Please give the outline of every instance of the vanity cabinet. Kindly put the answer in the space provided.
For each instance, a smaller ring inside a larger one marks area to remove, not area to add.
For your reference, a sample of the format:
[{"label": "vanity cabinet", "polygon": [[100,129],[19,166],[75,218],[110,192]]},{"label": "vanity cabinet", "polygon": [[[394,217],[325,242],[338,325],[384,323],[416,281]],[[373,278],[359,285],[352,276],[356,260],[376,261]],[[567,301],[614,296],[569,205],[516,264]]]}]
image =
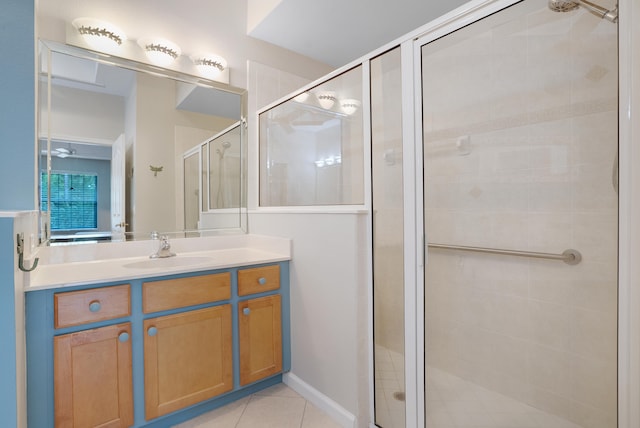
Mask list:
[{"label": "vanity cabinet", "polygon": [[62,335],[54,337],[54,376],[55,426],[60,428],[89,427],[130,427],[133,423],[133,403],[132,380],[131,331],[129,322],[100,328]]},{"label": "vanity cabinet", "polygon": [[[197,310],[191,310],[144,320],[144,356],[145,416],[150,420],[233,390],[232,351],[232,312],[230,303]],[[143,283],[143,312],[149,312],[187,307],[192,305],[213,303],[230,298],[231,278],[229,273]]]},{"label": "vanity cabinet", "polygon": [[[281,302],[280,295],[275,294],[267,296],[240,301],[238,314],[240,365],[240,385],[245,385],[282,371],[282,337]],[[243,297],[262,292],[278,290],[280,286],[280,279],[279,265],[248,269],[238,271],[238,294]]]},{"label": "vanity cabinet", "polygon": [[282,348],[281,303],[279,294],[265,297],[248,300],[240,303],[239,320],[240,375],[240,382],[243,386],[282,371]]},{"label": "vanity cabinet", "polygon": [[[133,412],[131,327],[130,323],[120,323],[92,329],[82,330],[53,337],[54,414],[56,427],[130,427],[134,422]],[[82,326],[91,322],[108,320],[130,315],[130,285],[115,286],[71,292],[54,293],[53,297],[54,303],[54,327]]]},{"label": "vanity cabinet", "polygon": [[260,265],[231,267],[223,269],[127,279],[128,284],[104,283],[29,291],[26,295],[27,333],[27,385],[28,426],[33,428],[84,427],[170,427],[280,382],[283,374],[290,369],[289,312],[289,265],[287,260]]}]

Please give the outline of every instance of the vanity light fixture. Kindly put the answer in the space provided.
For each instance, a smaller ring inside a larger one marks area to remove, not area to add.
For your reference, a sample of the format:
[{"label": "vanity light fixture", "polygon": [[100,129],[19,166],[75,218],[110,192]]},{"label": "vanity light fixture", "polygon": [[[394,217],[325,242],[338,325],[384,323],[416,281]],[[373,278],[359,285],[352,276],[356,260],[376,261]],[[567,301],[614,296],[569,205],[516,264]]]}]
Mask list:
[{"label": "vanity light fixture", "polygon": [[86,43],[97,50],[107,52],[112,52],[118,49],[126,39],[124,32],[117,27],[109,23],[91,18],[83,18],[75,19],[72,24],[82,36]]},{"label": "vanity light fixture", "polygon": [[337,99],[336,97],[336,93],[331,91],[322,91],[316,93],[316,97],[320,105],[325,109],[331,109],[335,103]]},{"label": "vanity light fixture", "polygon": [[217,76],[224,71],[227,67],[227,61],[219,55],[211,54],[201,54],[192,56],[191,58],[197,69],[199,73],[205,77],[212,78]]},{"label": "vanity light fixture", "polygon": [[174,43],[164,39],[142,39],[138,41],[138,45],[144,50],[147,57],[153,64],[160,66],[168,66],[180,56],[182,50]]},{"label": "vanity light fixture", "polygon": [[360,106],[360,101],[359,101],[355,99],[344,99],[342,100],[341,101],[341,106],[343,111],[348,115],[352,115],[357,111]]}]

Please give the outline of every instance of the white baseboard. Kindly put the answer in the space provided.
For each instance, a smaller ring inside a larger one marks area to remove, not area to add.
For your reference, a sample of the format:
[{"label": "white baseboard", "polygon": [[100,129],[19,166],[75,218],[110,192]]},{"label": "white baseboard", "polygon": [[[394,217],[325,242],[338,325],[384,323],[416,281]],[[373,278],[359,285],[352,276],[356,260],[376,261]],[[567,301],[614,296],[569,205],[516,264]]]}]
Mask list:
[{"label": "white baseboard", "polygon": [[289,372],[283,375],[283,383],[284,383],[314,405],[331,417],[336,423],[345,428],[356,428],[356,417],[334,401],[311,386],[295,375]]}]

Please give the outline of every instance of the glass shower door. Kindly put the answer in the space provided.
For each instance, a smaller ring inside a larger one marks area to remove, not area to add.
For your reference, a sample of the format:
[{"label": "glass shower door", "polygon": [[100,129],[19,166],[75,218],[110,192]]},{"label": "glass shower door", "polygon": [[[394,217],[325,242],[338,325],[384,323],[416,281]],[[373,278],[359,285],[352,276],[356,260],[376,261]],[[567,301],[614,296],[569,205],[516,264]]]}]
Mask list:
[{"label": "glass shower door", "polygon": [[[549,9],[546,1],[526,0],[436,40],[422,40],[422,96],[424,172],[424,218],[428,251],[425,271],[426,427],[613,428],[617,427],[617,117],[617,26],[582,9],[560,14]],[[569,248],[581,253],[580,261],[570,254],[564,262],[561,256]]]},{"label": "glass shower door", "polygon": [[371,105],[372,179],[373,235],[373,251],[374,285],[373,296],[374,310],[375,423],[382,428],[405,428],[404,306],[403,201],[402,137],[400,48],[398,47],[370,60]]}]

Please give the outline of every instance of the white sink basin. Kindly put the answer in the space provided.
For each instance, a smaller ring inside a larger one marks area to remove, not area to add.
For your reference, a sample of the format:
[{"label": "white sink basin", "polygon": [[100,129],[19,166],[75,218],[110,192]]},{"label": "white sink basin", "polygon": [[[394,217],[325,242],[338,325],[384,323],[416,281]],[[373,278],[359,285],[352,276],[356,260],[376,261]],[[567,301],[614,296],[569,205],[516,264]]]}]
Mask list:
[{"label": "white sink basin", "polygon": [[125,264],[123,266],[127,268],[148,269],[158,268],[190,266],[203,264],[211,261],[212,257],[190,257],[188,256],[184,257],[176,256],[174,257],[150,259],[142,261]]}]

